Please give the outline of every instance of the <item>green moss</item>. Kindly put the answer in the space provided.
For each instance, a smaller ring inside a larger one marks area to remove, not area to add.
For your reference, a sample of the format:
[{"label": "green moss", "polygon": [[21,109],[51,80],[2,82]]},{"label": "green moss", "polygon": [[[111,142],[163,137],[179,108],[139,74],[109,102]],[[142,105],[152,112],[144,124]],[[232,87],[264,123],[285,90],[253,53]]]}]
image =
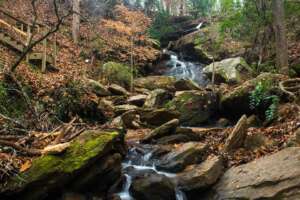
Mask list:
[{"label": "green moss", "polygon": [[[96,158],[102,156],[104,150],[107,146],[118,134],[118,132],[85,131],[78,139],[74,141],[64,154],[60,155],[48,155],[42,156],[38,158],[33,161],[32,166],[29,170],[12,179],[9,184],[9,188],[16,187],[23,187],[33,182],[40,181],[45,181],[51,183],[58,181],[56,175],[60,174],[64,176],[70,175],[74,173],[88,164],[91,160]],[[20,180],[24,180],[21,183]]]}]

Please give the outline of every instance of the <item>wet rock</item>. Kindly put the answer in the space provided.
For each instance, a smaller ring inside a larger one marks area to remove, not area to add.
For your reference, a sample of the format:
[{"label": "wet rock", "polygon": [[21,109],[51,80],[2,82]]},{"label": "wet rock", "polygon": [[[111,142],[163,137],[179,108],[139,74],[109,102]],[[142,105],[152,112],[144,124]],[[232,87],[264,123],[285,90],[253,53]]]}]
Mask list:
[{"label": "wet rock", "polygon": [[161,162],[157,165],[157,169],[158,169],[171,172],[178,172],[182,170],[187,166],[193,164],[195,164],[201,162],[204,158],[208,147],[206,144],[194,142],[190,142],[182,145],[177,149],[174,149],[173,151],[162,157]]},{"label": "wet rock", "polygon": [[232,151],[238,148],[243,146],[245,138],[246,138],[247,134],[248,125],[247,123],[247,119],[246,115],[243,115],[237,123],[227,139],[226,140],[224,148],[225,151],[228,152]]},{"label": "wet rock", "polygon": [[173,95],[169,92],[163,89],[157,89],[152,91],[151,91],[149,95],[147,97],[144,104],[144,107],[149,108],[158,108],[163,107],[163,106],[167,101],[171,100]]},{"label": "wet rock", "polygon": [[178,111],[180,114],[180,121],[183,125],[190,126],[196,126],[201,124],[202,123],[207,122],[210,117],[213,116],[217,107],[217,101],[216,97],[212,92],[206,91],[191,90],[191,91],[176,92],[175,98],[171,101],[166,104],[167,109],[172,109]]},{"label": "wet rock", "polygon": [[138,178],[134,180],[130,189],[130,193],[131,192],[133,197],[137,200],[175,200],[175,185],[166,177],[162,175],[154,174],[149,175],[151,176],[146,177]]},{"label": "wet rock", "polygon": [[176,91],[194,90],[201,90],[201,88],[198,84],[193,81],[189,79],[185,80],[187,79],[180,79],[175,82],[175,87]]},{"label": "wet rock", "polygon": [[173,77],[167,76],[146,76],[148,77],[144,77],[136,79],[135,78],[134,85],[135,87],[140,88],[145,88],[149,90],[162,89],[173,91],[175,90],[174,85],[174,84],[176,81],[177,80]]},{"label": "wet rock", "polygon": [[[93,131],[86,131],[73,141],[69,147],[64,153],[57,155],[45,155],[35,159],[34,160],[31,167],[26,171],[21,173],[16,176],[11,178],[6,186],[0,189],[0,199],[6,199],[41,200],[45,198],[49,195],[60,194],[64,191],[88,191],[93,188],[92,185],[98,185],[97,190],[99,192],[105,192],[121,175],[121,156],[118,152],[123,154],[124,148],[124,143],[120,137],[118,132],[97,130]],[[25,180],[27,181],[20,181],[20,179]]]},{"label": "wet rock", "polygon": [[[251,93],[255,88],[258,83],[262,81],[270,81],[275,88],[276,86],[280,80],[282,80],[285,76],[279,74],[275,74],[265,73],[260,75],[256,78],[245,82],[228,93],[222,95],[220,102],[221,109],[224,114],[227,117],[231,119],[234,118],[239,118],[241,115],[245,114],[249,114],[249,115],[254,113],[254,110],[250,109],[250,97]],[[261,108],[260,109],[264,114],[265,107]]]},{"label": "wet rock", "polygon": [[98,96],[107,96],[111,95],[111,94],[104,85],[103,85],[97,81],[91,79],[87,79],[86,82],[86,86],[88,90],[94,93]]},{"label": "wet rock", "polygon": [[167,136],[160,138],[155,142],[158,144],[173,144],[184,143],[192,141],[195,141],[194,137],[190,137],[189,135],[181,134],[175,134],[173,135]]},{"label": "wet rock", "polygon": [[138,109],[138,107],[133,105],[129,105],[128,104],[124,105],[119,105],[114,107],[114,112],[118,115],[122,114],[129,111],[136,110]]},{"label": "wet rock", "polygon": [[116,84],[112,84],[110,85],[109,85],[108,89],[112,94],[117,95],[129,95],[129,92],[124,88]]},{"label": "wet rock", "polygon": [[112,83],[117,84],[127,89],[130,89],[131,79],[131,72],[130,67],[127,66],[123,64],[112,62],[108,62],[103,65],[101,70],[102,74],[102,77],[105,77],[107,83],[111,84]]},{"label": "wet rock", "polygon": [[132,96],[127,100],[128,104],[134,105],[140,107],[142,107],[144,104],[146,100],[147,96],[148,95],[135,95],[137,96]]},{"label": "wet rock", "polygon": [[187,193],[195,193],[200,192],[206,189],[217,182],[217,181],[224,172],[223,166],[222,159],[216,156],[214,156],[209,158],[202,163],[201,164],[188,166],[186,170],[180,173],[174,178],[176,183],[177,183],[179,188]]},{"label": "wet rock", "polygon": [[298,200],[300,197],[300,157],[300,147],[291,147],[269,156],[264,157],[241,166],[231,168],[222,176],[220,180],[212,189],[204,199],[205,200],[216,200],[223,199],[221,200],[238,199],[279,199]]},{"label": "wet rock", "polygon": [[163,109],[147,110],[146,110],[140,113],[141,117],[141,121],[153,126],[160,126],[165,123],[173,119],[175,119],[179,118],[180,114],[179,112],[167,109],[161,108]]},{"label": "wet rock", "polygon": [[239,57],[235,58],[230,58],[223,60],[222,61],[213,63],[207,66],[203,69],[204,74],[211,78],[213,71],[214,68],[215,70],[215,81],[218,83],[224,83],[222,82],[231,83],[239,83],[243,80],[245,80],[252,76],[251,75],[252,70],[250,67],[243,58]]},{"label": "wet rock", "polygon": [[152,140],[160,138],[167,135],[170,135],[175,132],[176,128],[179,124],[179,120],[178,119],[174,119],[162,125],[161,126],[156,128],[152,131],[142,140],[144,143],[149,142],[153,141]]}]

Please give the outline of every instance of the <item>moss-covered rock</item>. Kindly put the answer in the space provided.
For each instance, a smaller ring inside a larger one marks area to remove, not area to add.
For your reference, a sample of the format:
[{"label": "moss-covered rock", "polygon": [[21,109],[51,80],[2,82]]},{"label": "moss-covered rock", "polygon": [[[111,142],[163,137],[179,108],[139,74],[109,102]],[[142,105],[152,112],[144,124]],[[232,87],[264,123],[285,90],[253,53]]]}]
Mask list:
[{"label": "moss-covered rock", "polygon": [[105,63],[102,67],[102,75],[101,75],[106,81],[110,83],[114,83],[119,85],[127,89],[130,89],[131,81],[131,72],[130,67],[123,64],[112,62],[107,62],[109,63]]},{"label": "moss-covered rock", "polygon": [[215,95],[211,92],[205,91],[192,90],[190,91],[177,92],[174,99],[166,104],[167,108],[176,110],[181,114],[180,117],[180,122],[185,125],[192,126],[198,125],[202,123],[207,121],[214,113],[216,108],[217,108],[217,102],[216,104],[217,99]]},{"label": "moss-covered rock", "polygon": [[107,96],[111,95],[111,94],[106,87],[97,81],[91,79],[87,79],[86,82],[86,88],[90,91],[94,93],[98,96]]},{"label": "moss-covered rock", "polygon": [[277,86],[279,81],[285,78],[284,77],[284,76],[279,74],[263,73],[257,77],[246,82],[227,93],[222,95],[220,102],[221,109],[223,113],[227,116],[231,118],[239,118],[241,115],[246,114],[253,114],[254,111],[250,109],[250,97],[251,93],[255,88],[258,83],[266,81],[271,83],[272,87],[269,88],[270,90]]},{"label": "moss-covered rock", "polygon": [[[59,193],[63,189],[75,188],[71,186],[76,184],[76,189],[86,189],[85,187],[92,183],[96,182],[111,185],[122,172],[113,170],[119,168],[121,171],[121,156],[116,156],[113,162],[108,163],[107,155],[117,151],[118,142],[121,145],[119,133],[114,131],[86,131],[80,135],[77,139],[73,141],[65,153],[58,155],[44,155],[34,160],[30,169],[19,174],[11,179],[6,186],[2,187],[1,190],[0,197],[11,199],[28,199],[32,200],[37,199],[42,199],[55,193]],[[104,174],[113,171],[114,171],[114,175],[108,183],[101,181],[106,179]],[[99,168],[106,168],[107,171],[90,171],[95,165]]]},{"label": "moss-covered rock", "polygon": [[173,91],[175,90],[174,85],[176,81],[177,80],[173,77],[165,76],[147,76],[149,77],[144,77],[136,79],[135,79],[134,83],[135,87],[141,88],[145,88],[149,90],[162,89],[170,90]]}]

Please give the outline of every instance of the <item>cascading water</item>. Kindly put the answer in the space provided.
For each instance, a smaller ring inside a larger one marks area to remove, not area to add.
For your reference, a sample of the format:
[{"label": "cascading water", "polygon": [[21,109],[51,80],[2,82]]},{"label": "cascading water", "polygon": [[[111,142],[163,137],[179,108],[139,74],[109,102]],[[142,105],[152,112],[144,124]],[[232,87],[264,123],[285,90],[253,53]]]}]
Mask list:
[{"label": "cascading water", "polygon": [[206,78],[203,74],[202,71],[203,67],[202,64],[198,63],[191,62],[179,60],[178,55],[174,54],[176,53],[171,52],[170,59],[167,63],[167,66],[171,67],[167,71],[165,75],[177,77],[175,78],[180,79],[190,79],[196,82],[201,85],[205,85],[207,83],[207,79]]}]

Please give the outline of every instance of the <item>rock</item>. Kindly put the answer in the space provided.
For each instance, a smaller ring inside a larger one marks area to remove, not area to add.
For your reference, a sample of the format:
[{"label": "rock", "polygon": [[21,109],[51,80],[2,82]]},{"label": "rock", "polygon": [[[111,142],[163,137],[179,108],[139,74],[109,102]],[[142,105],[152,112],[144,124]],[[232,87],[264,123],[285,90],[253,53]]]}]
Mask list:
[{"label": "rock", "polygon": [[130,89],[131,81],[131,72],[130,67],[127,66],[123,64],[112,62],[108,62],[103,65],[101,70],[102,74],[100,75],[105,78],[108,83],[114,83],[119,85],[127,89]]},{"label": "rock", "polygon": [[[62,193],[63,190],[78,191],[90,190],[91,192],[92,185],[98,185],[97,190],[99,192],[105,192],[115,181],[121,177],[121,156],[118,152],[123,154],[124,148],[124,143],[119,136],[119,133],[114,131],[106,131],[97,130],[93,131],[86,131],[74,140],[65,152],[58,155],[44,155],[33,160],[32,166],[26,171],[18,174],[10,179],[5,187],[1,187],[0,192],[0,199],[7,199],[40,200],[45,198],[49,195]],[[20,181],[20,179],[25,180],[27,181]]]},{"label": "rock", "polygon": [[140,117],[137,111],[135,110],[132,110],[128,111],[123,114],[122,114],[121,118],[123,123],[122,123],[125,129],[136,129],[140,128],[140,123],[141,125],[140,118]]},{"label": "rock", "polygon": [[259,148],[267,146],[271,146],[272,144],[270,140],[265,136],[262,133],[258,132],[250,135],[247,135],[244,142],[244,147],[249,150],[255,150]]},{"label": "rock", "polygon": [[222,127],[226,127],[230,125],[230,121],[228,119],[224,118],[220,118],[217,122],[217,126]]},{"label": "rock", "polygon": [[251,75],[252,70],[250,67],[242,57],[239,57],[235,58],[230,58],[223,60],[222,61],[213,63],[207,66],[203,69],[204,74],[205,74],[211,78],[213,72],[213,68],[215,68],[215,79],[216,83],[224,83],[222,82],[231,83],[239,83],[243,80],[244,80],[248,79]]},{"label": "rock", "polygon": [[178,91],[193,90],[201,90],[201,88],[198,84],[193,81],[189,79],[185,80],[187,79],[180,79],[176,81],[174,85],[177,92]]},{"label": "rock", "polygon": [[114,107],[114,112],[118,115],[122,114],[128,111],[137,110],[138,108],[137,106],[125,104],[126,105],[118,105]]},{"label": "rock", "polygon": [[[241,115],[246,114],[250,114],[248,115],[254,114],[254,110],[250,109],[250,97],[251,93],[255,88],[258,83],[262,81],[269,81],[274,87],[278,86],[278,82],[283,79],[284,79],[285,75],[276,74],[264,73],[253,79],[245,82],[241,85],[235,88],[229,92],[221,96],[220,104],[222,112],[229,118],[239,118]],[[260,108],[263,112],[264,114],[264,108]]]},{"label": "rock", "polygon": [[66,193],[62,196],[62,200],[87,200],[87,199],[84,195],[75,193]]},{"label": "rock", "polygon": [[166,107],[177,111],[181,114],[180,117],[180,121],[183,125],[190,126],[196,126],[208,121],[208,119],[214,115],[216,109],[217,99],[215,95],[212,92],[206,91],[191,90],[191,91],[176,92],[175,98],[171,101],[166,104]]},{"label": "rock", "polygon": [[146,77],[138,78],[134,80],[134,86],[140,88],[145,88],[149,90],[162,89],[173,91],[175,90],[174,83],[175,85],[176,80],[174,77],[166,76],[148,76]]},{"label": "rock", "polygon": [[111,84],[108,88],[108,89],[112,94],[117,95],[129,95],[129,92],[124,88],[116,84]]},{"label": "rock", "polygon": [[203,199],[206,200],[216,200],[223,199],[221,200],[238,199],[269,199],[296,200],[300,199],[300,158],[300,147],[291,147],[280,151],[272,155],[260,158],[247,164],[231,168],[227,171],[225,173],[220,180]]},{"label": "rock", "polygon": [[130,193],[131,192],[133,197],[137,200],[174,200],[176,199],[175,194],[175,185],[166,177],[162,175],[154,174],[151,175],[147,177],[138,178],[134,180],[130,189]]},{"label": "rock", "polygon": [[162,157],[161,161],[157,164],[157,169],[172,172],[178,172],[182,170],[187,166],[193,164],[199,163],[203,160],[205,155],[208,148],[208,146],[202,143],[193,142],[189,142],[189,143],[182,144],[178,149],[174,149],[173,151]]},{"label": "rock", "polygon": [[223,169],[224,168],[223,164],[222,159],[216,156],[214,156],[209,158],[202,163],[201,164],[188,166],[186,170],[178,174],[175,178],[175,180],[179,188],[185,192],[185,193],[198,192],[202,191],[206,189],[217,182],[217,181],[224,172]]},{"label": "rock", "polygon": [[142,141],[145,142],[149,142],[155,139],[157,139],[167,135],[170,135],[175,132],[176,128],[179,124],[179,120],[178,119],[174,119],[164,124],[150,132]]},{"label": "rock", "polygon": [[98,104],[97,108],[100,110],[101,110],[105,117],[109,119],[109,118],[113,117],[114,107],[114,106],[113,102],[104,98],[101,98]]},{"label": "rock", "polygon": [[286,146],[289,147],[300,147],[300,129],[297,129],[293,135],[291,136],[287,142]]},{"label": "rock", "polygon": [[115,128],[122,129],[124,127],[123,123],[122,118],[123,117],[120,116],[116,117],[113,119],[112,120],[109,124],[110,126]]},{"label": "rock", "polygon": [[144,104],[144,107],[149,108],[156,108],[163,107],[164,104],[168,101],[172,99],[172,94],[167,91],[163,89],[157,89],[152,91],[151,91],[149,95],[147,97]]},{"label": "rock", "polygon": [[185,142],[198,141],[193,137],[188,136],[190,135],[180,134],[173,134],[175,135],[165,136],[156,140],[158,141],[156,143],[161,145],[170,144],[187,143]]},{"label": "rock", "polygon": [[163,109],[147,110],[143,111],[140,115],[141,117],[141,121],[153,126],[160,126],[165,123],[173,119],[175,119],[179,118],[180,114],[176,111],[174,111],[162,108]]},{"label": "rock", "polygon": [[246,115],[243,115],[237,123],[227,139],[226,140],[224,148],[225,152],[229,152],[234,150],[238,148],[243,146],[245,138],[246,138],[248,126],[247,122],[247,118]]},{"label": "rock", "polygon": [[94,93],[98,96],[108,96],[112,94],[107,90],[107,88],[105,86],[100,83],[96,81],[91,79],[87,79],[86,81],[86,85],[87,89]]},{"label": "rock", "polygon": [[134,105],[140,107],[142,107],[144,104],[146,100],[147,96],[148,95],[135,95],[137,96],[132,96],[127,100],[128,104]]},{"label": "rock", "polygon": [[259,127],[262,123],[259,118],[255,115],[250,115],[252,116],[248,117],[247,122],[248,126],[251,127]]}]

